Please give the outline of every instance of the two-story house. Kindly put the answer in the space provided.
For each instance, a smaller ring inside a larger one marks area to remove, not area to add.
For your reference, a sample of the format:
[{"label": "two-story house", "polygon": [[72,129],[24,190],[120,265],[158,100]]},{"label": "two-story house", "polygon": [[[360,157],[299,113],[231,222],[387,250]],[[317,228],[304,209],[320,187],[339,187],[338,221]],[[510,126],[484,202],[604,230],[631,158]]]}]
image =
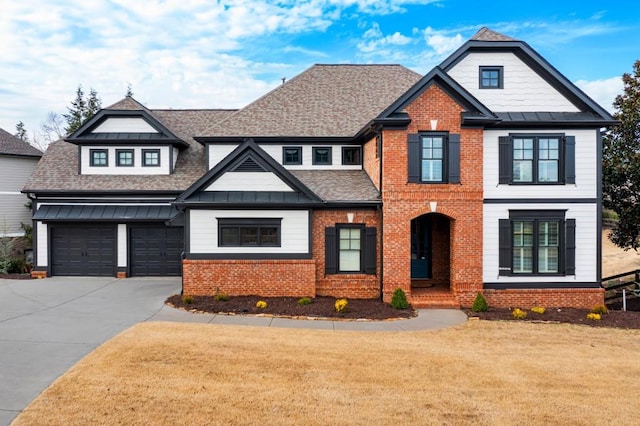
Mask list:
[{"label": "two-story house", "polygon": [[52,145],[24,190],[35,200],[36,275],[182,275],[184,294],[254,294],[266,296],[317,296],[389,299],[396,288],[402,288],[416,306],[469,306],[478,292],[483,292],[493,306],[592,306],[603,301],[600,285],[600,129],[615,120],[525,43],[483,28],[434,70],[422,76],[399,65],[315,65],[240,110],[150,110],[128,98],[102,111],[68,138]]}]

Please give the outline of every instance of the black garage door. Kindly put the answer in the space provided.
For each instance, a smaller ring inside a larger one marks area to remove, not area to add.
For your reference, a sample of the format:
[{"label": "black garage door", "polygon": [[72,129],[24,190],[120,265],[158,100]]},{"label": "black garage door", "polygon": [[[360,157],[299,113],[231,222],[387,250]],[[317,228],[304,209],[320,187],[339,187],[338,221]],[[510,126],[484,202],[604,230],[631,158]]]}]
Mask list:
[{"label": "black garage door", "polygon": [[115,225],[75,225],[73,226],[51,226],[50,231],[51,241],[51,275],[88,276],[115,276],[116,250],[116,238]]},{"label": "black garage door", "polygon": [[183,232],[183,227],[167,227],[163,225],[156,226],[139,226],[130,228],[130,254],[131,276],[180,276],[182,271],[181,256],[184,247]]}]

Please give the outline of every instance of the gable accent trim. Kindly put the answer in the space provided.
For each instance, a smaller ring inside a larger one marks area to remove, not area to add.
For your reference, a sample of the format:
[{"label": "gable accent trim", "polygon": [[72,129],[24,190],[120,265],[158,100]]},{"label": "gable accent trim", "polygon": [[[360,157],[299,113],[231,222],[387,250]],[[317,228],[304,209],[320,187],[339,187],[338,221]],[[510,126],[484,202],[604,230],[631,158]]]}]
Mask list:
[{"label": "gable accent trim", "polygon": [[[198,193],[203,191],[213,183],[226,172],[231,171],[241,165],[249,158],[253,160],[257,166],[262,167],[264,171],[272,172],[293,190],[307,199],[306,204],[318,204],[323,203],[321,199],[300,181],[259,147],[252,139],[248,138],[239,146],[186,190],[175,200],[174,205],[203,204],[194,199],[190,199]],[[255,201],[255,197],[250,197],[251,199]]]}]

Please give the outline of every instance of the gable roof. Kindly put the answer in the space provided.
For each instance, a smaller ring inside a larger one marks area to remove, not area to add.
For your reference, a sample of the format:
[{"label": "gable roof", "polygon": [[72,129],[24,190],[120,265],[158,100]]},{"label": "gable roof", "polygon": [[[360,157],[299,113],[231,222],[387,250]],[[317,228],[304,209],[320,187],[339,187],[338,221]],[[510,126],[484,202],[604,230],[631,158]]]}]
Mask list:
[{"label": "gable roof", "polygon": [[[579,109],[582,113],[563,115],[568,122],[574,124],[582,124],[590,126],[604,126],[611,125],[616,123],[610,113],[583,92],[526,43],[501,34],[483,26],[475,35],[441,63],[439,67],[446,73],[470,53],[480,51],[503,52],[512,52],[555,89],[564,96]],[[500,124],[508,125],[515,125],[507,120],[508,115],[503,115]]]},{"label": "gable roof", "polygon": [[111,106],[119,109],[136,108],[145,111],[177,137],[188,144],[189,148],[182,151],[178,157],[173,173],[169,175],[78,175],[78,146],[62,140],[51,144],[24,188],[23,192],[50,193],[72,192],[76,193],[89,192],[93,193],[166,192],[177,194],[185,190],[206,172],[205,151],[204,147],[193,139],[193,136],[202,132],[213,123],[224,118],[236,110],[151,110],[141,105],[131,98],[127,98]]},{"label": "gable roof", "polygon": [[[290,204],[307,205],[320,203],[321,199],[263,150],[251,139],[247,139],[226,157],[193,184],[176,199],[174,204],[179,205],[189,204],[208,205],[223,204],[227,207],[231,204],[251,205],[268,204]],[[274,174],[288,186],[294,190],[292,192],[272,191],[206,191],[207,188],[225,173],[240,168],[250,162],[253,168],[258,168]]]},{"label": "gable roof", "polygon": [[200,135],[196,139],[203,142],[218,140],[222,138],[258,138],[262,137],[295,138],[354,138],[380,113],[420,79],[420,75],[400,65],[314,65],[308,69],[222,121],[218,122]]},{"label": "gable roof", "polygon": [[469,120],[475,124],[494,123],[500,121],[491,111],[459,84],[444,72],[439,67],[435,67],[377,117],[375,122],[383,125],[388,124],[392,126],[401,126],[409,124],[409,118],[403,111],[407,105],[419,96],[429,87],[433,84],[436,84],[467,110],[463,115],[463,124],[469,124]]},{"label": "gable roof", "polygon": [[0,155],[6,155],[28,157],[40,157],[44,154],[39,150],[6,131],[0,128]]}]

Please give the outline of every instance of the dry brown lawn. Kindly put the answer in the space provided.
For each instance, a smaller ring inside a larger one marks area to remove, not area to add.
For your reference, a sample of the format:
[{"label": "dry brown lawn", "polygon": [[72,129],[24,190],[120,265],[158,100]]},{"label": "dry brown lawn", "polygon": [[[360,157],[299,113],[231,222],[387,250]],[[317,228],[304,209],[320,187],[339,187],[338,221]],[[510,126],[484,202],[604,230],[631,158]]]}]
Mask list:
[{"label": "dry brown lawn", "polygon": [[413,424],[585,424],[637,424],[640,393],[640,331],[553,324],[471,321],[460,326],[438,331],[391,333],[305,330],[168,323],[141,323],[117,336],[83,359],[34,401],[16,420],[14,425],[74,425],[103,424],[113,425],[222,424],[306,425],[317,424],[382,425]]},{"label": "dry brown lawn", "polygon": [[640,253],[633,250],[628,250],[626,251],[614,245],[608,237],[610,230],[603,230],[602,239],[603,246],[602,265],[602,277],[612,276],[620,273],[632,271],[640,268]]}]

